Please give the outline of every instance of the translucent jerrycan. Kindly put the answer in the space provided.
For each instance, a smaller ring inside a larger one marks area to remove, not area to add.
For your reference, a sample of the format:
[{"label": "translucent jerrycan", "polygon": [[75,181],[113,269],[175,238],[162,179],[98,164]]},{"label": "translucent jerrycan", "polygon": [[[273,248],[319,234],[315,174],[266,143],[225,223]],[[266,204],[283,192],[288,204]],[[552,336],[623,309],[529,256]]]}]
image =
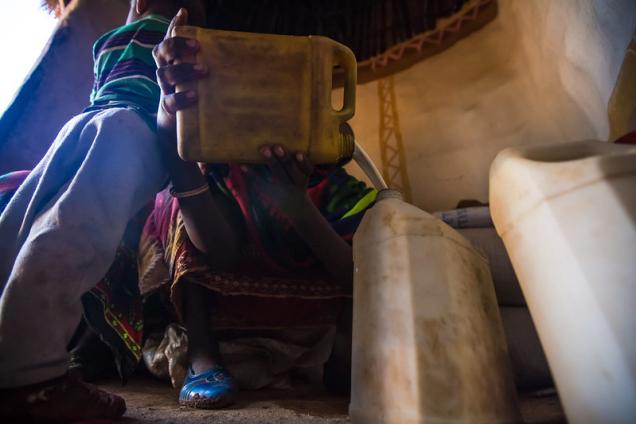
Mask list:
[{"label": "translucent jerrycan", "polygon": [[548,360],[568,421],[572,423],[626,423],[636,421],[636,230],[636,146],[618,145],[599,142],[579,142],[566,144],[507,149],[499,153],[492,165],[490,176],[490,206],[495,227],[503,240],[512,262]]},{"label": "translucent jerrycan", "polygon": [[521,422],[504,334],[488,264],[469,242],[439,219],[403,201],[397,191],[384,190],[379,193],[376,205],[366,213],[353,241],[355,271],[354,281],[352,381],[351,401],[349,410],[352,424],[491,423],[516,423]]},{"label": "translucent jerrycan", "polygon": [[[357,69],[355,56],[350,49],[328,38],[319,36],[286,36],[214,30],[188,26],[174,27],[173,35],[198,39],[200,46],[197,61],[208,66],[209,76],[191,84],[177,87],[177,91],[194,88],[198,93],[198,105],[177,112],[178,152],[184,160],[204,162],[262,162],[258,147],[264,144],[282,144],[292,151],[306,151],[314,164],[336,163],[351,158],[354,147],[353,137],[340,133],[340,125],[353,117],[355,110],[355,96]],[[331,99],[333,74],[335,65],[342,67],[344,74],[344,101],[341,110],[334,110]]]}]

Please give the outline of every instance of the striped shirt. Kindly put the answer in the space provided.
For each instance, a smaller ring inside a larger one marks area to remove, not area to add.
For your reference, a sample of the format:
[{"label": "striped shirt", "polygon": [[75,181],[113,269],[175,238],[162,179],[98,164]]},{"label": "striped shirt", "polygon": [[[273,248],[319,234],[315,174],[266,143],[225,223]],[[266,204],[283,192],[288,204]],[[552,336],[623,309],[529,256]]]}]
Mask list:
[{"label": "striped shirt", "polygon": [[150,15],[134,22],[115,29],[102,36],[94,43],[93,50],[95,80],[90,98],[91,104],[86,111],[118,107],[125,107],[133,109],[139,112],[153,129],[156,125],[156,116],[160,95],[160,89],[156,81],[156,67],[152,54],[153,47],[163,40],[170,20],[157,15]]}]

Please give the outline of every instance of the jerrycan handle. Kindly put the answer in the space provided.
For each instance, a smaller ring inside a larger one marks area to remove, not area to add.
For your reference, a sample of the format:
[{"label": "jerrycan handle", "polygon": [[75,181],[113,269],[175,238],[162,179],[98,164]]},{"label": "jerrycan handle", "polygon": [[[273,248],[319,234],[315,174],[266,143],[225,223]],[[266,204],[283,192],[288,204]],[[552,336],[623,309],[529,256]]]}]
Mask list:
[{"label": "jerrycan handle", "polygon": [[356,87],[357,75],[357,63],[354,53],[347,47],[337,42],[333,42],[333,56],[334,64],[338,64],[343,68],[344,82],[344,99],[342,108],[334,113],[335,115],[341,123],[347,121],[352,118],[355,112]]}]

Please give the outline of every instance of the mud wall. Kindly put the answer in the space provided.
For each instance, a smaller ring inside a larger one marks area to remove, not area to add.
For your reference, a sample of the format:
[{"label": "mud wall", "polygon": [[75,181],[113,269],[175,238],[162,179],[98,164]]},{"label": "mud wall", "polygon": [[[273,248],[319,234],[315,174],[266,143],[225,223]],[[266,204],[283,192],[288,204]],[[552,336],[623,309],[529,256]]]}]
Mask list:
[{"label": "mud wall", "polygon": [[[636,3],[632,0],[499,0],[499,13],[495,20],[450,48],[394,76],[398,113],[406,157],[404,165],[410,180],[413,203],[428,210],[452,209],[460,199],[488,200],[488,166],[498,151],[509,146],[563,142],[585,139],[607,140],[609,133],[607,107],[627,46],[636,28]],[[380,166],[379,109],[377,81],[358,86],[357,113],[352,123],[358,139],[376,162]]]}]

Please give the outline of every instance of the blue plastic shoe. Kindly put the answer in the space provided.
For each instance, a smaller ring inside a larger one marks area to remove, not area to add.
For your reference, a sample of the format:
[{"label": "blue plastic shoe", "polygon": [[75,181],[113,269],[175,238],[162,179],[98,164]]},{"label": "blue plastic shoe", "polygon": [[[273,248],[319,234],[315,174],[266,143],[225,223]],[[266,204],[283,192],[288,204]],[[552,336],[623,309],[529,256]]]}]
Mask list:
[{"label": "blue plastic shoe", "polygon": [[219,366],[208,370],[199,374],[194,374],[190,367],[179,396],[179,404],[190,407],[205,409],[214,409],[223,407],[233,403],[237,392],[237,388],[233,378],[224,367]]}]

